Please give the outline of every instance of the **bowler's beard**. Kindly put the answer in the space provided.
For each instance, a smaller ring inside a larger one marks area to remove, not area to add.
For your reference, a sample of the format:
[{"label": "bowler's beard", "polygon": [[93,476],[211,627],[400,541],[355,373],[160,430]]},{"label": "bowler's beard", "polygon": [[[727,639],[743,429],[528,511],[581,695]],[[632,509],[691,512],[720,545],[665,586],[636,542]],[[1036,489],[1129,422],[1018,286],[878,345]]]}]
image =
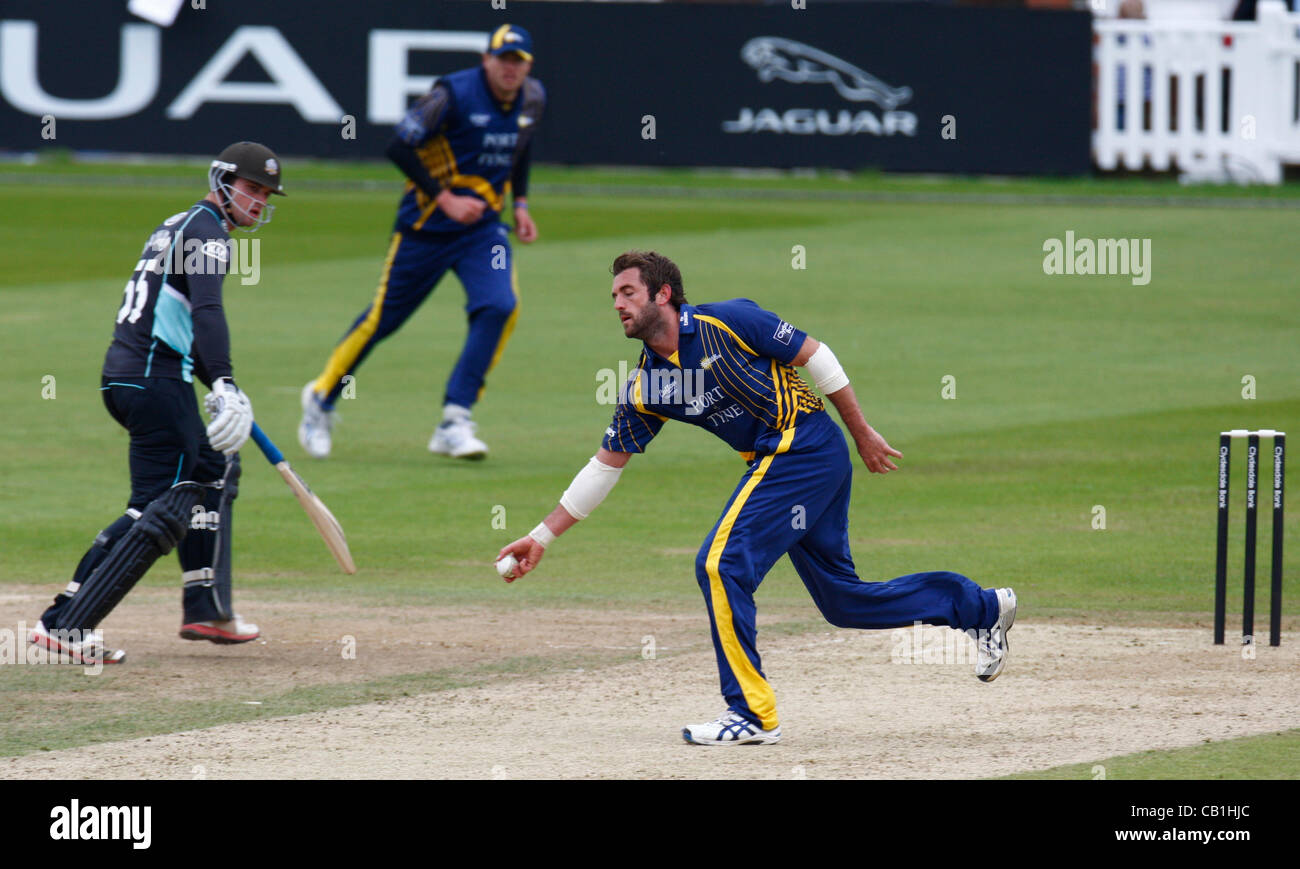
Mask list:
[{"label": "bowler's beard", "polygon": [[632,328],[624,333],[628,338],[640,340],[647,343],[656,337],[663,331],[664,325],[654,306],[646,306],[639,315],[634,315],[631,321]]}]

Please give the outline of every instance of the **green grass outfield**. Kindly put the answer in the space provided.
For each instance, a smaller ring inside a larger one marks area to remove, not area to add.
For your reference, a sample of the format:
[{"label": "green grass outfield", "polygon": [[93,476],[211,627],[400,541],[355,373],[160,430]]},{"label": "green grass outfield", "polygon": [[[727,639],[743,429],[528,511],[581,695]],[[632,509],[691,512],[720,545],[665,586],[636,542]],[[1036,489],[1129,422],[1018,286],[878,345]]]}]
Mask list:
[{"label": "green grass outfield", "polygon": [[[1297,196],[1297,189],[1189,191],[1164,181],[944,181],[868,176],[846,179],[542,171],[532,201],[543,240],[516,248],[521,293],[520,325],[475,414],[493,457],[477,464],[436,461],[425,452],[444,382],[464,337],[463,295],[452,277],[358,372],[356,399],[342,402],[334,459],[313,464],[295,443],[298,391],[373,292],[391,225],[397,185],[392,171],[370,166],[293,168],[273,222],[259,233],[262,278],[256,286],[225,284],[236,371],[262,422],[346,526],[361,573],[352,579],[335,572],[279,480],[248,452],[238,517],[240,587],[328,596],[369,604],[700,608],[690,557],[744,468],[722,443],[686,426],[669,426],[600,510],[552,550],[535,580],[507,587],[489,574],[496,549],[536,524],[596,447],[612,410],[596,401],[600,373],[636,356],[609,307],[609,261],[629,246],[657,248],[680,262],[693,303],[747,295],[835,347],[873,424],[905,455],[902,473],[873,478],[860,469],[851,511],[855,557],[865,579],[948,567],[988,585],[1013,584],[1041,619],[1209,626],[1212,584],[1216,432],[1224,428],[1273,427],[1300,433],[1300,245],[1300,220],[1293,208],[1234,208]],[[125,490],[125,440],[99,403],[98,372],[125,281],[150,228],[204,192],[201,167],[0,166],[0,337],[5,437],[0,438],[0,583],[63,584],[92,534],[119,510]],[[1043,241],[1071,230],[1077,238],[1151,238],[1152,281],[1139,287],[1126,276],[1050,276],[1043,274]],[[759,592],[760,606],[812,607],[788,562],[781,562]],[[1121,207],[1089,198],[1004,204],[980,197],[1000,184],[1012,194],[1143,196]],[[826,198],[825,190],[918,194],[898,201]],[[1241,519],[1244,444],[1234,460],[1235,517]],[[1261,589],[1265,588],[1270,522],[1260,522]],[[562,190],[594,179],[609,187],[600,196]],[[1300,601],[1300,584],[1291,568],[1284,598]],[[171,570],[147,576],[145,585],[172,586]],[[795,245],[805,246],[807,269],[791,269]],[[56,377],[56,399],[41,399],[45,376]],[[944,377],[955,378],[956,400],[940,397]],[[492,526],[497,506],[506,508],[507,531]],[[1256,399],[1241,397],[1246,375],[1254,377]],[[766,184],[786,192],[779,198],[752,194]],[[1276,761],[1300,776],[1300,756]],[[1095,506],[1105,509],[1105,529],[1094,529]],[[918,195],[935,190],[956,196],[939,202]],[[1239,584],[1240,539],[1230,552]],[[1167,208],[1149,197],[1189,199]],[[1169,752],[1168,776],[1183,769]]]},{"label": "green grass outfield", "polygon": [[[1244,188],[1228,185],[1183,185],[1170,176],[1078,177],[960,176],[838,171],[686,168],[583,167],[535,165],[530,180],[538,191],[578,187],[666,189],[690,195],[710,195],[720,192],[760,195],[767,191],[786,195],[846,198],[896,195],[923,198],[933,195],[1100,198],[1104,199],[1218,200],[1228,205],[1267,205],[1290,208],[1300,196],[1300,182],[1292,181],[1277,186]],[[80,184],[85,182],[162,184],[171,181],[189,182],[206,171],[207,159],[127,155],[108,160],[83,157],[62,149],[49,149],[39,154],[0,163],[0,183]],[[289,158],[290,187],[390,187],[399,176],[388,161],[344,162]]]},{"label": "green grass outfield", "polygon": [[1300,729],[1237,739],[1186,748],[1162,751],[1149,751],[1005,777],[1009,779],[1086,780],[1212,779],[1235,780],[1294,780],[1296,776],[1295,758],[1300,752]]}]

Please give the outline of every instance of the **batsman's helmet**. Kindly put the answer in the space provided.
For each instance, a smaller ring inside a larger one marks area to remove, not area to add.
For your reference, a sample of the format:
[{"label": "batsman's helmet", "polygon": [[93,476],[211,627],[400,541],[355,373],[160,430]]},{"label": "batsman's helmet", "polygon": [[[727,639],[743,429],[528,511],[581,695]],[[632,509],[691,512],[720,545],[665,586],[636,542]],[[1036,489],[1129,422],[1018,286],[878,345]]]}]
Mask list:
[{"label": "batsman's helmet", "polygon": [[[269,188],[274,194],[287,195],[283,189],[280,163],[273,151],[259,143],[244,141],[228,145],[211,164],[209,175],[210,190],[221,194],[225,208],[228,214],[233,206],[231,199],[233,192],[230,183],[234,177],[243,178]],[[274,207],[267,204],[263,215],[253,224],[253,230],[270,221]]]},{"label": "batsman's helmet", "polygon": [[270,188],[275,194],[286,195],[282,186],[280,162],[274,153],[266,146],[253,142],[244,141],[232,144],[223,150],[212,165],[212,170],[250,180]]}]

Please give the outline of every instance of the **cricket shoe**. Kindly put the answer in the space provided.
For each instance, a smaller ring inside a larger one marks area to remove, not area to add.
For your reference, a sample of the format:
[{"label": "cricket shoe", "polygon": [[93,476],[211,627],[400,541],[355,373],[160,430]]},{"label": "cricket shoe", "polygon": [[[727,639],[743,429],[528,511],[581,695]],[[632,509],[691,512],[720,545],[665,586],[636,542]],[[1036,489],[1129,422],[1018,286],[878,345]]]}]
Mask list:
[{"label": "cricket shoe", "polygon": [[302,417],[298,430],[298,441],[309,456],[319,459],[327,458],[330,454],[332,445],[331,432],[337,420],[337,411],[325,410],[315,392],[314,381],[304,386],[301,395]]},{"label": "cricket shoe", "polygon": [[780,741],[781,734],[779,725],[771,730],[765,730],[730,709],[714,721],[706,724],[695,724],[686,726],[682,731],[683,739],[689,744],[704,745],[774,744]]},{"label": "cricket shoe", "polygon": [[996,592],[999,608],[998,618],[990,629],[976,633],[977,653],[975,668],[976,675],[981,681],[990,682],[997,678],[1004,668],[1009,647],[1006,635],[1015,621],[1017,609],[1017,598],[1012,588],[997,588]]},{"label": "cricket shoe", "polygon": [[451,457],[476,460],[486,457],[488,450],[487,445],[475,436],[476,424],[468,418],[445,420],[436,428],[428,446],[430,452]]},{"label": "cricket shoe", "polygon": [[232,619],[185,623],[180,630],[180,637],[189,640],[206,640],[219,644],[235,644],[244,643],[260,638],[258,625],[244,622],[237,614]]},{"label": "cricket shoe", "polygon": [[123,650],[108,650],[104,648],[102,632],[98,630],[57,629],[52,632],[45,627],[42,621],[38,621],[29,634],[29,643],[51,651],[75,664],[119,664],[124,662],[126,654]]}]

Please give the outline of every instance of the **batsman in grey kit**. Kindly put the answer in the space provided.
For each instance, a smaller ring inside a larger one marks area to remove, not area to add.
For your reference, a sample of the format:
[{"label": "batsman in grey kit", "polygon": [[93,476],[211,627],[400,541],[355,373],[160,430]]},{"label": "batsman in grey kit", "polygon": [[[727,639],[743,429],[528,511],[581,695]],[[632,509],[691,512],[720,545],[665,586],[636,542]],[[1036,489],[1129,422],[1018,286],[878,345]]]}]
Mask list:
[{"label": "batsman in grey kit", "polygon": [[[182,572],[183,604],[181,638],[225,643],[245,643],[260,636],[257,626],[243,621],[233,610],[231,582],[232,507],[240,474],[238,451],[248,438],[254,420],[250,402],[235,384],[222,296],[223,280],[233,258],[228,231],[234,226],[251,232],[268,222],[274,207],[266,203],[271,194],[284,195],[279,161],[271,150],[257,143],[240,142],[225,148],[209,169],[209,194],[189,208],[168,218],[151,233],[127,284],[102,372],[101,395],[108,412],[128,432],[131,491],[125,512],[98,534],[68,583],[31,632],[29,641],[78,663],[121,663],[126,653],[105,648],[98,626],[158,558],[177,548]],[[193,385],[194,376],[211,389],[204,403],[212,421],[205,426],[200,416]]]}]

